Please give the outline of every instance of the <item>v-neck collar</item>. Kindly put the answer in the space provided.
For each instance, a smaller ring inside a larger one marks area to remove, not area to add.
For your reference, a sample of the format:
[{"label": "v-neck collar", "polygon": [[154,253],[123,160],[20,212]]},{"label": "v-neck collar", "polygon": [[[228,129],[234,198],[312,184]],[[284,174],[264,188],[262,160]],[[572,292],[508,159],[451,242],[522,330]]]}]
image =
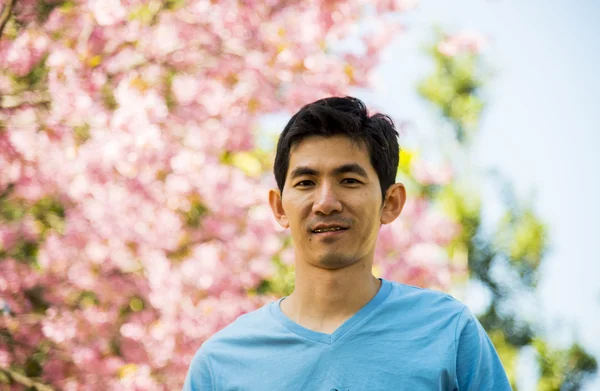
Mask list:
[{"label": "v-neck collar", "polygon": [[291,320],[281,309],[280,304],[285,297],[271,303],[270,308],[271,314],[290,331],[304,338],[317,342],[330,345],[334,343],[349,331],[357,324],[364,319],[388,297],[391,290],[391,283],[381,277],[381,285],[376,295],[364,306],[356,313],[339,327],[331,334],[322,333],[308,329]]}]

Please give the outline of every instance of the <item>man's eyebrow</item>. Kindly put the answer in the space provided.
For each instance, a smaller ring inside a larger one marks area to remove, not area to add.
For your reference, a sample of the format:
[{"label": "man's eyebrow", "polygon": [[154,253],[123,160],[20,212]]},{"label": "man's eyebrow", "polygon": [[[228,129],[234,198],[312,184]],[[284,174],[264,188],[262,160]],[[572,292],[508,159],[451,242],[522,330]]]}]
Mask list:
[{"label": "man's eyebrow", "polygon": [[351,163],[349,164],[345,164],[337,168],[333,171],[334,175],[338,175],[346,173],[354,173],[368,179],[368,175],[366,171],[363,167],[356,163]]},{"label": "man's eyebrow", "polygon": [[[339,175],[347,173],[354,173],[368,179],[368,175],[366,171],[363,167],[356,163],[349,163],[338,167],[333,170],[333,175]],[[318,171],[312,168],[305,166],[298,166],[292,171],[290,175],[290,179],[292,179],[303,176],[316,176],[320,173]]]},{"label": "man's eyebrow", "polygon": [[291,172],[290,177],[292,179],[302,176],[307,175],[311,176],[315,176],[319,173],[317,171],[309,167],[303,166],[298,166]]}]

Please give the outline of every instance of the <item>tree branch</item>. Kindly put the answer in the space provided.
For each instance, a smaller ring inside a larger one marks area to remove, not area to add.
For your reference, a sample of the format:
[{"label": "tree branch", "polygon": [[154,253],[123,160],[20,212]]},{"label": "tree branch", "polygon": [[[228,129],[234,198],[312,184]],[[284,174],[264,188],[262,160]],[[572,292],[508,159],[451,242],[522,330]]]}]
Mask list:
[{"label": "tree branch", "polygon": [[54,389],[47,385],[37,382],[26,376],[14,371],[7,368],[0,367],[0,372],[3,372],[10,377],[14,381],[18,383],[27,387],[33,387],[40,391],[54,391]]},{"label": "tree branch", "polygon": [[0,96],[0,108],[9,109],[15,109],[27,105],[36,106],[51,103],[51,98],[48,92],[46,91],[40,93],[36,96],[34,96],[29,99],[18,96],[12,95],[8,95]]},{"label": "tree branch", "polygon": [[16,3],[16,0],[8,0],[7,4],[4,7],[0,15],[0,39],[2,36],[3,30],[6,24],[10,18],[14,4]]}]

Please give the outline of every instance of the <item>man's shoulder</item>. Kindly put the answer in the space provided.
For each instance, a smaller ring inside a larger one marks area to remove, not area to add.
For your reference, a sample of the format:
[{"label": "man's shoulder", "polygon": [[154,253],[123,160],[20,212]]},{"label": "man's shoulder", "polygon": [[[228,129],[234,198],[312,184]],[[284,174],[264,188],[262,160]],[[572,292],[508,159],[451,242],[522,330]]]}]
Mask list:
[{"label": "man's shoulder", "polygon": [[253,311],[241,315],[232,322],[214,334],[202,344],[202,348],[205,350],[215,347],[221,347],[225,345],[238,343],[240,341],[255,338],[260,334],[266,333],[272,328],[276,326],[270,311],[270,306],[274,303],[268,303]]},{"label": "man's shoulder", "polygon": [[432,314],[442,312],[448,314],[454,314],[459,315],[468,307],[448,293],[432,289],[426,288],[395,282],[391,282],[392,286],[391,292],[387,301],[388,305],[400,307],[411,310],[412,313],[421,312]]}]

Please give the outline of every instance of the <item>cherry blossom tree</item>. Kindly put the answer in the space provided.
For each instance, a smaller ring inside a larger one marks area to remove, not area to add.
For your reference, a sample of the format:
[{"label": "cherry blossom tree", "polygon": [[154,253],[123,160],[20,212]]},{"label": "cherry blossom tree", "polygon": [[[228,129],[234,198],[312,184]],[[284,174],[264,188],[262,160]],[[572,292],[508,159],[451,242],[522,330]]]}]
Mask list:
[{"label": "cherry blossom tree", "polygon": [[[254,309],[291,289],[291,246],[288,233],[279,230],[266,203],[267,189],[273,186],[270,152],[256,149],[255,140],[261,115],[279,110],[296,111],[302,104],[329,95],[345,95],[350,87],[369,87],[369,74],[378,61],[378,53],[400,29],[394,16],[415,5],[413,1],[328,1],[290,2],[286,1],[130,0],[10,0],[1,2],[0,35],[0,384],[9,384],[10,389],[67,390],[172,390],[180,387],[193,354],[203,341],[241,314]],[[425,192],[408,203],[404,217],[381,232],[376,269],[380,275],[420,285],[447,288],[454,277],[463,273],[467,262],[452,247],[461,230],[460,222],[437,207]],[[434,166],[404,151],[400,167],[422,188],[451,181],[453,172],[446,166]],[[373,31],[358,32],[356,26],[367,12],[381,19]],[[337,43],[349,38],[361,43],[359,53],[339,50]]]}]

